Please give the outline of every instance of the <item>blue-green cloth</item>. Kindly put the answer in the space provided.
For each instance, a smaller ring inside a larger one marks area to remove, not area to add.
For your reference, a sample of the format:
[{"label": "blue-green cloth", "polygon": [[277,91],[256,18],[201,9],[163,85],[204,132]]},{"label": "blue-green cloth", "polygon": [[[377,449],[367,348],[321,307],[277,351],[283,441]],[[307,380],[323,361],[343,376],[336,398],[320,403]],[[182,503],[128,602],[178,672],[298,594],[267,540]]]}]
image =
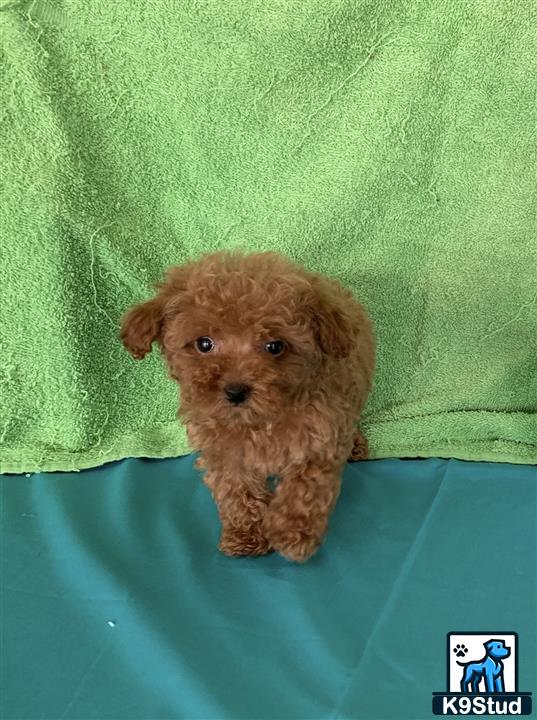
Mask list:
[{"label": "blue-green cloth", "polygon": [[336,719],[431,718],[431,693],[445,689],[445,637],[452,630],[519,632],[519,689],[536,692],[536,467],[437,460],[380,460],[346,466],[341,499],[333,516],[331,532],[319,555],[301,567],[274,555],[256,559],[228,559],[217,552],[218,516],[209,494],[192,465],[193,457],[156,461],[128,460],[84,472],[2,478],[3,639],[0,716],[5,720],[49,718],[116,720],[331,718]]}]

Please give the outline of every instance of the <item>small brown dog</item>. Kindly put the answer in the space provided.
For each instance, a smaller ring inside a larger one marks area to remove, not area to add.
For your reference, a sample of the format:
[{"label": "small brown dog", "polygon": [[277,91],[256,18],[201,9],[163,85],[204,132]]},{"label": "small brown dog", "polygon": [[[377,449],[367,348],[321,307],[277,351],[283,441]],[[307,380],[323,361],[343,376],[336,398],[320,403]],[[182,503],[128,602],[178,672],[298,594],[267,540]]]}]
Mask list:
[{"label": "small brown dog", "polygon": [[[205,480],[217,504],[222,524],[220,550],[229,555],[260,555],[273,549],[292,561],[305,561],[319,548],[327,530],[329,516],[338,498],[343,463],[367,456],[367,445],[354,426],[371,388],[376,351],[371,326],[362,306],[337,281],[309,272],[273,252],[245,255],[234,251],[206,255],[198,261],[170,269],[164,282],[159,285],[156,297],[131,309],[123,320],[122,342],[135,358],[143,358],[157,339],[171,375],[181,386],[180,415],[185,421],[191,446],[202,453]],[[270,477],[278,479],[273,493],[268,485]]]}]

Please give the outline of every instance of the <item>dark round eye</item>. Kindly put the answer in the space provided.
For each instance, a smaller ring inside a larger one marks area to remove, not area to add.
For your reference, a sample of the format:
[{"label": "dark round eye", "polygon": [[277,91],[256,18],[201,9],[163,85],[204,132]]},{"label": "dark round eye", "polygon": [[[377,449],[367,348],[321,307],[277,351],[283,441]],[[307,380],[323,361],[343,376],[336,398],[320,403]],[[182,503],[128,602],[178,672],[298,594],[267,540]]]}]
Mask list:
[{"label": "dark round eye", "polygon": [[200,353],[206,353],[210,352],[214,347],[214,343],[212,339],[208,337],[204,336],[196,339],[196,347]]},{"label": "dark round eye", "polygon": [[265,351],[275,356],[279,355],[283,352],[284,348],[284,343],[279,340],[275,340],[266,342],[264,347]]}]

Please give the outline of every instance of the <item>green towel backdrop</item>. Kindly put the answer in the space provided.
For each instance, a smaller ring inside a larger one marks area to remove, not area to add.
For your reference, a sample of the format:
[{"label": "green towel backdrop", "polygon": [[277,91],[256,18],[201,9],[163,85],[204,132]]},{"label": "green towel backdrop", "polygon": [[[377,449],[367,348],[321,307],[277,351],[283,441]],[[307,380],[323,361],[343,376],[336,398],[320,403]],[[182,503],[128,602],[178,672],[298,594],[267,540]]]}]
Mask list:
[{"label": "green towel backdrop", "polygon": [[129,305],[146,297],[166,266],[217,248],[276,249],[349,285],[370,309],[378,337],[378,375],[363,423],[375,456],[436,456],[537,463],[537,243],[535,229],[535,85],[537,53],[529,3],[501,0],[424,2],[313,0],[303,2],[242,0],[144,1],[4,2],[1,9],[3,88],[1,146],[4,185],[1,204],[0,471],[80,469],[126,456],[166,456],[188,452],[184,431],[175,421],[176,391],[156,353],[142,364],[131,360],[117,341],[118,319]]}]

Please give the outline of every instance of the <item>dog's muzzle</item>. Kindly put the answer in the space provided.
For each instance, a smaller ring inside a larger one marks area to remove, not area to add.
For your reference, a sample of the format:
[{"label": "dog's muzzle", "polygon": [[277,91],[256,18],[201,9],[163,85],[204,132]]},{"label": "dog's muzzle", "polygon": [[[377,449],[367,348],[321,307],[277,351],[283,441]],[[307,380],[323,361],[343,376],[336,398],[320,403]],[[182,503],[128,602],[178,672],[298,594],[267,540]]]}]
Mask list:
[{"label": "dog's muzzle", "polygon": [[235,405],[239,405],[245,402],[250,395],[251,389],[249,386],[242,384],[229,384],[225,386],[224,391],[226,398],[231,404]]}]

